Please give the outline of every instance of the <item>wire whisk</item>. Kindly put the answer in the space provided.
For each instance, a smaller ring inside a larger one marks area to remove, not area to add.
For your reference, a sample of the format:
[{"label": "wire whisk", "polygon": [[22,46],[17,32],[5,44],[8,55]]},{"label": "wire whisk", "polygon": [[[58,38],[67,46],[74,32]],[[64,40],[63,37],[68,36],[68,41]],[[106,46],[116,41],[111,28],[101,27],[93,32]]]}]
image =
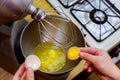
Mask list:
[{"label": "wire whisk", "polygon": [[[42,40],[42,42],[52,42],[57,46],[65,48],[70,46],[77,40],[77,36],[76,36],[77,34],[75,29],[75,25],[69,20],[61,16],[57,15],[47,15],[45,19],[39,22],[38,23],[38,29],[40,38],[43,38],[39,40]],[[44,45],[43,47],[45,47]]]}]

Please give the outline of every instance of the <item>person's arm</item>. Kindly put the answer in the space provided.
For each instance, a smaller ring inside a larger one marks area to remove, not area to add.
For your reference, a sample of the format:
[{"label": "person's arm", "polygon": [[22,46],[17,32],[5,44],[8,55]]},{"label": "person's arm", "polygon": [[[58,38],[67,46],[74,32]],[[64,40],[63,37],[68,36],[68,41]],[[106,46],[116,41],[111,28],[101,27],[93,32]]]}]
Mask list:
[{"label": "person's arm", "polygon": [[32,69],[31,68],[27,68],[26,70],[24,63],[20,66],[20,67],[15,74],[13,78],[13,80],[34,80],[34,73]]},{"label": "person's arm", "polygon": [[85,69],[89,72],[90,72],[94,71],[100,79],[101,80],[120,80],[120,72],[119,68],[115,65],[107,52],[103,50],[95,48],[79,48],[80,50],[80,55],[79,53],[80,58],[84,58],[82,59],[86,60],[86,62],[84,66],[84,70]]}]

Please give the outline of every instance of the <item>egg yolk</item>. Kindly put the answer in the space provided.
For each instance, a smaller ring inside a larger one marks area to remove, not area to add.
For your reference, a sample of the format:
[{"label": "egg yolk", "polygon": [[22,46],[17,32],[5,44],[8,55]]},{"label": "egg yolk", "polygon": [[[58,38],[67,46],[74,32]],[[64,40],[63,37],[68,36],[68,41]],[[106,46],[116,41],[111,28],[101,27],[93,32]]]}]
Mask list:
[{"label": "egg yolk", "polygon": [[80,50],[76,47],[72,47],[68,49],[67,55],[68,59],[73,60],[75,60],[79,58],[79,56]]}]

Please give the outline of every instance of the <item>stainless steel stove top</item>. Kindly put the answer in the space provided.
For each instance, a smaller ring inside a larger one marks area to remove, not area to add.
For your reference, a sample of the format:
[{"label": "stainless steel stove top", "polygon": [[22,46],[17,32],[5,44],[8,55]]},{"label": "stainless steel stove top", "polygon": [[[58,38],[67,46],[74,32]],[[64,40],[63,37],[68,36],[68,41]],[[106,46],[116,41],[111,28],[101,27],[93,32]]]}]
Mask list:
[{"label": "stainless steel stove top", "polygon": [[64,12],[80,29],[82,28],[84,33],[88,35],[85,38],[88,45],[92,47],[100,48],[104,49],[108,51],[112,49],[115,46],[120,43],[120,25],[120,0],[46,0],[57,10],[55,11],[61,12],[65,11]]},{"label": "stainless steel stove top", "polygon": [[76,3],[82,1],[80,0],[57,0],[66,8],[68,8],[72,6]]},{"label": "stainless steel stove top", "polygon": [[82,3],[77,3],[71,10],[72,15],[80,22],[80,25],[81,23],[86,30],[87,28],[87,30],[95,40],[100,41],[101,41],[105,39],[109,36],[119,28],[120,28],[120,11],[112,4],[107,0],[86,0]]}]

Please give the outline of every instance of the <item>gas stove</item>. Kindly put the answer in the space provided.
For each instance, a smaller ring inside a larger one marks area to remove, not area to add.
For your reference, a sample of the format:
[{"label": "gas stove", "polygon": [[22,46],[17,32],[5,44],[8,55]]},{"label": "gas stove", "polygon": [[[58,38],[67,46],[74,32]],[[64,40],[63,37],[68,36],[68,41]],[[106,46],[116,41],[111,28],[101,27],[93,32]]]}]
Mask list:
[{"label": "gas stove", "polygon": [[[120,1],[118,0],[47,0],[55,9],[58,13],[61,12],[59,13],[63,12],[66,15],[77,25],[79,29],[82,29],[84,34],[86,34],[86,35],[85,39],[88,46],[93,47],[100,48],[105,50],[111,53],[113,58],[113,52],[112,50],[116,49],[116,46],[118,49],[120,42],[120,9]],[[117,54],[118,55],[120,51],[118,51]],[[120,57],[119,58],[120,60]]]},{"label": "gas stove", "polygon": [[117,30],[118,30],[119,27],[120,29],[120,11],[112,4],[108,1],[106,0],[86,0],[82,3],[77,3],[71,10],[72,15],[77,19],[80,23],[91,35],[94,39],[98,41],[102,41],[108,37]]}]

